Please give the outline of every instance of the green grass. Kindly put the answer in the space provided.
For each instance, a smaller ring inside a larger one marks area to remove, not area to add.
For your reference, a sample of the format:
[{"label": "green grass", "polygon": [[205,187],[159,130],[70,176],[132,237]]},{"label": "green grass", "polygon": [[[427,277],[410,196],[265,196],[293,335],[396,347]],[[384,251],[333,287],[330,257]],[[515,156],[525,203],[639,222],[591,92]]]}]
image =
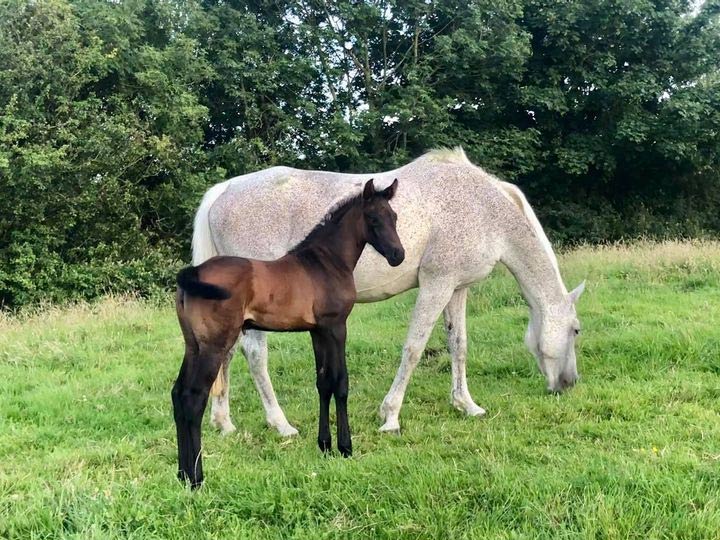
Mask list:
[{"label": "green grass", "polygon": [[574,251],[560,260],[569,287],[587,276],[589,286],[578,308],[583,327],[578,354],[582,382],[560,398],[544,393],[544,383],[522,341],[528,314],[513,279],[500,270],[472,291],[469,307],[469,385],[474,398],[489,411],[485,419],[467,418],[449,406],[450,366],[439,324],[411,383],[401,415],[402,437],[378,433],[377,409],[395,374],[415,293],[382,303],[356,306],[349,328],[348,358],[351,380],[350,415],[356,453],[352,459],[321,456],[316,446],[317,402],[309,337],[304,334],[270,336],[271,375],[289,420],[302,431],[300,437],[285,441],[265,426],[261,406],[242,356],[232,366],[232,413],[239,432],[223,438],[204,423],[205,487],[193,494],[176,482],[176,447],[169,392],[180,363],[182,340],[169,302],[160,304],[112,298],[95,305],[51,309],[0,320],[0,538],[346,538],[350,536],[392,538],[719,538],[720,528],[720,244],[653,244]]}]

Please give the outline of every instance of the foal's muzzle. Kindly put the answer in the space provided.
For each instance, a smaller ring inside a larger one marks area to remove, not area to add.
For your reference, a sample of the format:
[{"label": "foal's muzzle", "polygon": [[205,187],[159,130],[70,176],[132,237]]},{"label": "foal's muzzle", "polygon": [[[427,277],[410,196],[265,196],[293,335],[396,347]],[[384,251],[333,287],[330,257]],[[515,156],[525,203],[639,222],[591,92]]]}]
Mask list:
[{"label": "foal's muzzle", "polygon": [[393,267],[399,266],[403,262],[405,258],[405,253],[403,248],[399,248],[392,249],[387,258],[389,264]]}]

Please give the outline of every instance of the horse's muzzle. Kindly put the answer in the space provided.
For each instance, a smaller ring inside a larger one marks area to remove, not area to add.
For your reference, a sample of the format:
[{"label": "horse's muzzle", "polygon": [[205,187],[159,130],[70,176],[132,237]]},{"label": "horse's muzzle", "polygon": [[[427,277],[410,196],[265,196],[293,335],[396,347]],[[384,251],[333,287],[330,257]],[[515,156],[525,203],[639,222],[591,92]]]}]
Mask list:
[{"label": "horse's muzzle", "polygon": [[566,390],[573,387],[579,379],[579,375],[567,376],[563,376],[558,379],[554,385],[548,386],[548,392],[557,394],[561,393]]}]

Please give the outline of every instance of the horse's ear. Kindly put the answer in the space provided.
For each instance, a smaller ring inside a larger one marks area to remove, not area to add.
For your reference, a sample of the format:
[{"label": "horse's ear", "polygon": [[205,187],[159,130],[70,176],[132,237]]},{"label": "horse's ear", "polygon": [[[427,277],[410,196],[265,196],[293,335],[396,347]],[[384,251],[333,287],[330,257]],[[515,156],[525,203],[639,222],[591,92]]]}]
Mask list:
[{"label": "horse's ear", "polygon": [[384,190],[383,190],[382,194],[387,200],[391,200],[394,196],[397,190],[398,183],[398,179],[396,178],[391,185]]},{"label": "horse's ear", "polygon": [[375,194],[375,190],[373,182],[373,179],[370,179],[365,185],[363,191],[363,199],[367,201],[371,199]]},{"label": "horse's ear", "polygon": [[582,283],[568,294],[568,296],[572,303],[577,303],[578,300],[584,291],[585,289],[585,281],[582,282]]}]

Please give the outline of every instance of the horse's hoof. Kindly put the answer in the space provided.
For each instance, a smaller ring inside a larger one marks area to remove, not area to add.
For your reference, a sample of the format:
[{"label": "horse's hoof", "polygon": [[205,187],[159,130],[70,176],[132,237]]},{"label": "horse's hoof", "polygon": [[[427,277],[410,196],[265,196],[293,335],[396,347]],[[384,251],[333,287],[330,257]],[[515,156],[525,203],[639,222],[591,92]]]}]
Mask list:
[{"label": "horse's hoof", "polygon": [[466,409],[465,411],[468,416],[479,417],[486,415],[486,410],[476,405],[473,405],[473,406]]},{"label": "horse's hoof", "polygon": [[352,446],[350,445],[348,446],[338,445],[338,450],[343,457],[347,458],[352,456]]},{"label": "horse's hoof", "polygon": [[388,433],[398,435],[400,435],[400,426],[398,421],[388,421],[379,428],[380,432]]},{"label": "horse's hoof", "polygon": [[399,412],[399,406],[392,406],[389,400],[385,398],[382,403],[379,409],[378,413],[379,417],[382,422],[387,422],[389,418],[394,416],[398,416]]},{"label": "horse's hoof", "polygon": [[454,392],[451,395],[451,402],[453,407],[469,416],[482,416],[486,414],[486,410],[476,404],[469,395],[462,396],[462,394],[457,397]]},{"label": "horse's hoof", "polygon": [[236,428],[232,422],[228,422],[220,426],[221,435],[225,436],[230,434],[236,431]]},{"label": "horse's hoof", "polygon": [[298,435],[298,430],[289,424],[285,424],[280,426],[275,426],[280,436],[285,437],[293,437]]}]

